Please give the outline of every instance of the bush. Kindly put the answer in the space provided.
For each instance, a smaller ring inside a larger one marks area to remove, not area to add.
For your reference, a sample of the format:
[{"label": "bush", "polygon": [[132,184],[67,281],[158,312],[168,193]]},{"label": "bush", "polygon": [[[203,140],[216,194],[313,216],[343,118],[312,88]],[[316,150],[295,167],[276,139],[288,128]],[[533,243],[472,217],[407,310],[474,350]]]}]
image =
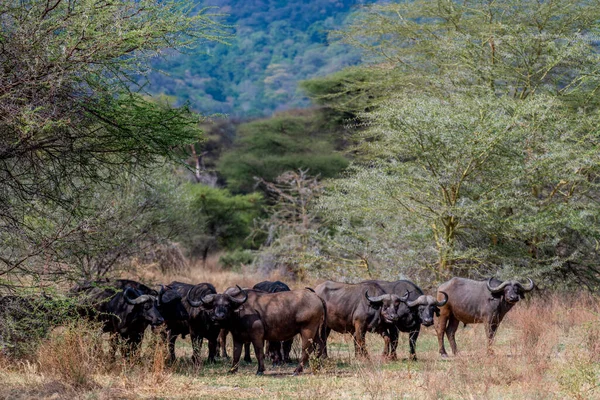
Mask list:
[{"label": "bush", "polygon": [[239,249],[224,254],[219,258],[219,262],[224,268],[229,269],[237,270],[244,264],[250,264],[254,262],[255,257],[253,253],[249,250],[239,250]]}]

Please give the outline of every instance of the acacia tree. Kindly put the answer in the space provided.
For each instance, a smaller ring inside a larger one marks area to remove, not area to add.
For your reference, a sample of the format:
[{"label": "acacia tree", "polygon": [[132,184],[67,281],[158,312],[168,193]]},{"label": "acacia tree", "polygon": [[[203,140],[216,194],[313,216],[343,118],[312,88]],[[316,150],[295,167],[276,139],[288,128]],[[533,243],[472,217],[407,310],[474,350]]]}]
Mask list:
[{"label": "acacia tree", "polygon": [[6,284],[10,275],[31,273],[53,246],[75,232],[81,232],[79,221],[93,186],[99,184],[110,185],[123,170],[148,168],[163,160],[176,158],[179,146],[196,142],[201,134],[198,126],[199,118],[186,107],[178,108],[153,102],[141,94],[140,77],[147,73],[149,59],[160,54],[163,49],[188,47],[202,40],[220,40],[223,32],[208,11],[183,2],[149,0],[112,2],[56,0],[9,1],[0,4],[0,176],[0,230],[3,239],[0,248],[0,276]]},{"label": "acacia tree", "polygon": [[361,126],[356,152],[360,155],[346,178],[332,182],[333,189],[323,203],[333,226],[348,224],[366,232],[378,226],[394,234],[391,249],[380,248],[392,258],[378,257],[389,272],[391,258],[405,266],[394,275],[429,269],[437,279],[456,273],[477,276],[493,272],[533,274],[550,282],[570,277],[594,286],[600,277],[591,260],[598,256],[591,245],[600,237],[597,226],[597,131],[593,122],[597,117],[595,95],[598,84],[598,56],[593,40],[600,11],[599,2],[475,1],[458,2],[442,0],[410,2],[369,7],[342,35],[344,39],[371,54],[377,71],[388,70],[387,79],[358,83],[346,82],[347,92],[366,87],[374,94],[370,107],[359,113]]}]

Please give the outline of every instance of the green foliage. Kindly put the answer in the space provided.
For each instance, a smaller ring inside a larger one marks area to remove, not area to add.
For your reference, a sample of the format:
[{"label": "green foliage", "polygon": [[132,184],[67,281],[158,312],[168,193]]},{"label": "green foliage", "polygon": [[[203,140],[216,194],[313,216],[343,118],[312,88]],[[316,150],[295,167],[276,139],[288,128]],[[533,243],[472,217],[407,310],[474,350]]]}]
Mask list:
[{"label": "green foliage", "polygon": [[224,268],[233,270],[237,270],[242,265],[247,265],[252,264],[255,258],[254,254],[250,250],[244,249],[235,249],[235,250],[228,252],[224,254],[219,258],[219,262]]},{"label": "green foliage", "polygon": [[16,358],[33,357],[42,339],[46,338],[52,328],[71,321],[77,317],[75,304],[70,299],[57,296],[53,298],[45,296],[6,296],[0,297],[0,353]]},{"label": "green foliage", "polygon": [[190,250],[192,255],[202,256],[205,260],[209,252],[219,249],[234,249],[240,247],[252,247],[250,236],[253,220],[260,215],[262,206],[262,197],[258,192],[245,195],[233,195],[226,189],[213,188],[199,184],[187,184],[185,189],[189,204],[189,213],[184,216],[192,225],[202,226],[203,230],[195,235],[191,234],[181,239]]},{"label": "green foliage", "polygon": [[308,169],[312,175],[319,175],[323,177],[332,177],[337,175],[341,170],[347,166],[348,162],[342,155],[335,152],[332,136],[329,132],[324,132],[320,125],[321,119],[311,113],[304,115],[289,114],[280,114],[268,119],[254,121],[238,126],[238,134],[233,149],[225,153],[219,161],[218,168],[227,181],[228,186],[232,191],[251,192],[256,185],[255,177],[271,181],[281,174],[286,171],[300,168]]},{"label": "green foliage", "polygon": [[[594,97],[598,82],[597,67],[600,56],[592,43],[600,11],[597,2],[565,2],[505,1],[489,3],[438,0],[389,4],[367,8],[346,31],[339,32],[346,41],[374,55],[373,74],[388,70],[387,80],[364,80],[364,74],[340,76],[307,86],[324,103],[345,112],[356,98],[357,120],[356,159],[345,177],[329,182],[330,189],[321,204],[330,232],[323,251],[342,262],[362,259],[366,274],[391,277],[403,276],[444,279],[454,274],[477,276],[492,274],[533,276],[548,284],[584,284],[593,289],[599,282],[597,241],[600,237],[597,209],[598,132],[594,122],[599,114]],[[365,90],[374,95],[361,104]],[[395,79],[393,96],[386,84]]]},{"label": "green foliage", "polygon": [[[102,186],[109,187],[123,172],[151,168],[165,159],[177,159],[177,149],[182,145],[197,142],[201,135],[198,125],[200,118],[186,107],[178,108],[152,102],[135,91],[142,88],[132,83],[149,70],[148,61],[166,48],[184,48],[198,41],[220,40],[221,28],[204,9],[200,10],[185,2],[145,0],[130,2],[99,3],[91,0],[72,2],[60,0],[51,3],[35,0],[24,3],[10,0],[0,3],[1,32],[0,37],[0,116],[0,235],[0,276],[38,273],[37,267],[52,259],[60,269],[64,266],[58,255],[71,254],[59,248],[80,234],[89,234],[86,227],[89,220],[104,218],[99,200],[106,205],[109,196],[99,195],[97,199],[91,194]],[[120,190],[122,182],[116,182],[115,188]]]}]

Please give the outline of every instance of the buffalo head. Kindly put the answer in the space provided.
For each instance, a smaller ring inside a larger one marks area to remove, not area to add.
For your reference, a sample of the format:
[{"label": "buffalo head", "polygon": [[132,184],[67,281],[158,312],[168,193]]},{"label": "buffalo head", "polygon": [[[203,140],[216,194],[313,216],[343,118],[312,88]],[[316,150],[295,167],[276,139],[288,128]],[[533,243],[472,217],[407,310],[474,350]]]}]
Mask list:
[{"label": "buffalo head", "polygon": [[426,295],[422,295],[413,301],[406,301],[407,306],[411,309],[416,309],[420,320],[423,325],[427,327],[433,325],[434,318],[434,314],[438,316],[440,315],[439,307],[444,306],[448,300],[448,296],[445,292],[441,292],[445,297],[445,299],[441,301],[437,301],[434,297]]},{"label": "buffalo head", "polygon": [[190,299],[189,294],[186,296],[189,304],[193,307],[199,307],[209,313],[211,319],[216,322],[224,321],[230,318],[231,314],[234,312],[248,300],[248,293],[236,285],[237,290],[232,288],[227,289],[223,294],[210,294],[200,297],[198,301]]},{"label": "buffalo head", "polygon": [[492,286],[492,280],[495,278],[490,278],[487,283],[487,288],[491,293],[496,295],[503,294],[505,301],[511,304],[518,302],[520,298],[524,298],[524,293],[528,292],[534,289],[535,283],[528,277],[529,282],[529,286],[524,286],[516,280],[511,280],[505,281],[497,285]]},{"label": "buffalo head", "polygon": [[129,287],[123,290],[123,297],[127,303],[133,307],[133,313],[138,314],[150,324],[154,326],[162,324],[164,320],[156,306],[156,297],[148,294],[142,294],[136,289]]},{"label": "buffalo head", "polygon": [[409,295],[408,290],[405,295],[401,297],[394,294],[385,294],[378,296],[369,296],[368,291],[365,291],[365,296],[371,307],[375,308],[380,310],[380,314],[387,323],[394,323],[399,319],[398,310],[399,306],[408,299]]}]

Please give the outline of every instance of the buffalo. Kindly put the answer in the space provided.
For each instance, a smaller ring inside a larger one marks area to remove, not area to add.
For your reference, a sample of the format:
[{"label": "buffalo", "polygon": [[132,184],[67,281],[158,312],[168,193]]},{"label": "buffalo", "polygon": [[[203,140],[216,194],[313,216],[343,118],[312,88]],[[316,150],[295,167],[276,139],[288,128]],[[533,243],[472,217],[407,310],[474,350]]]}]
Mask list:
[{"label": "buffalo", "polygon": [[112,356],[116,351],[117,341],[119,337],[125,345],[123,351],[126,356],[139,348],[145,331],[148,325],[156,326],[161,325],[164,321],[155,304],[157,292],[138,282],[130,280],[121,279],[112,281],[107,280],[84,283],[73,288],[70,293],[81,298],[80,314],[89,318],[103,323],[103,331],[112,333]]},{"label": "buffalo", "polygon": [[204,337],[208,340],[208,363],[214,363],[217,349],[217,340],[220,329],[214,322],[206,311],[199,307],[201,298],[208,295],[213,295],[217,293],[215,287],[209,283],[202,283],[195,285],[175,281],[160,289],[157,301],[158,306],[165,319],[166,330],[164,334],[168,342],[170,360],[175,361],[175,344],[177,337],[181,335],[184,339],[189,332],[191,338],[193,351],[192,360],[194,364],[200,364],[200,351]]},{"label": "buffalo", "polygon": [[[268,353],[274,365],[279,365],[281,362],[286,363],[291,363],[290,354],[293,343],[293,339],[283,342],[268,342]],[[257,291],[261,291],[267,293],[274,293],[286,291],[290,291],[289,286],[280,281],[262,281],[262,282],[255,284],[252,289]],[[223,328],[219,336],[219,345],[221,349],[221,356],[227,359],[226,344],[226,337],[229,332]],[[249,343],[244,343],[244,361],[250,364],[251,360]]]},{"label": "buffalo", "polygon": [[313,292],[308,289],[273,293],[268,293],[252,290],[243,290],[237,286],[237,290],[231,288],[222,294],[211,294],[200,298],[201,307],[211,313],[212,319],[231,332],[234,340],[234,353],[231,373],[237,372],[243,344],[249,342],[253,344],[258,363],[257,375],[261,375],[264,371],[264,341],[284,341],[292,339],[296,334],[300,334],[302,341],[302,357],[295,373],[300,373],[306,364],[311,353],[317,345],[320,353],[324,347],[324,326],[327,313],[324,302]]},{"label": "buffalo", "polygon": [[399,318],[397,312],[401,303],[408,298],[408,294],[402,297],[394,294],[387,294],[381,286],[374,282],[355,284],[347,284],[330,281],[325,281],[315,288],[316,293],[325,301],[327,308],[327,323],[326,338],[332,330],[342,333],[352,333],[355,343],[355,356],[360,357],[368,357],[365,342],[366,331],[382,332],[385,324],[395,324]]},{"label": "buffalo", "polygon": [[374,281],[366,281],[362,283],[378,283],[386,293],[402,296],[408,293],[408,299],[399,305],[397,313],[399,319],[393,324],[385,324],[384,329],[382,333],[385,341],[383,356],[394,360],[397,358],[396,351],[398,340],[399,332],[409,332],[409,344],[410,358],[416,361],[416,342],[420,333],[421,325],[428,327],[434,324],[434,315],[440,315],[440,307],[444,306],[448,300],[448,296],[444,293],[444,300],[438,301],[432,296],[426,295],[417,285],[407,280],[400,280],[392,282],[378,280]]},{"label": "buffalo", "polygon": [[446,334],[450,343],[453,354],[457,355],[457,347],[455,339],[455,334],[460,322],[465,324],[484,323],[488,340],[488,351],[491,351],[491,345],[498,327],[506,314],[526,293],[534,289],[534,282],[528,278],[529,284],[525,286],[515,280],[503,281],[493,278],[486,281],[478,281],[455,277],[439,286],[438,291],[438,300],[444,291],[448,296],[448,302],[441,310],[438,322],[438,329],[437,333],[439,345],[439,351],[442,357],[448,357],[444,345],[444,334]]}]

